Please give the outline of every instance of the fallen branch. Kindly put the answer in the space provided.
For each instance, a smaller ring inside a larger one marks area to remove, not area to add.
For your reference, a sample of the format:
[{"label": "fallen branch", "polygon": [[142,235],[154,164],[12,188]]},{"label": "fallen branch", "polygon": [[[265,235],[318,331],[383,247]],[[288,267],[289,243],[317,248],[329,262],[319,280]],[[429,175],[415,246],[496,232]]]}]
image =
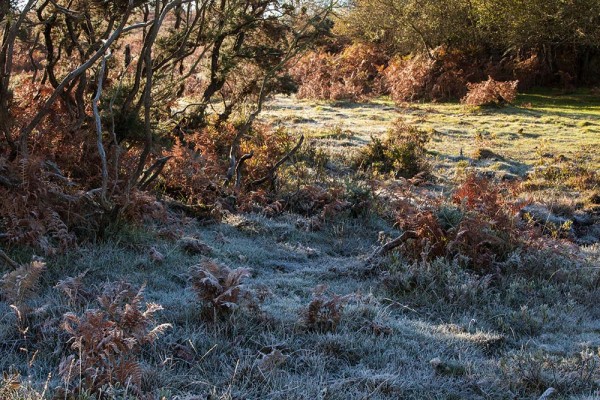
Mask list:
[{"label": "fallen branch", "polygon": [[300,148],[304,140],[304,135],[301,136],[297,144],[282,158],[271,168],[269,170],[265,176],[250,183],[250,188],[255,188],[274,178],[276,172],[279,167],[290,159]]},{"label": "fallen branch", "polygon": [[398,247],[402,244],[409,239],[413,239],[417,238],[417,233],[413,231],[404,231],[400,236],[381,246],[373,252],[365,262],[366,267],[370,265],[375,261],[383,256],[392,250]]},{"label": "fallen branch", "polygon": [[5,252],[0,249],[0,260],[4,261],[11,269],[15,270],[19,268],[19,264],[17,263],[8,256]]}]

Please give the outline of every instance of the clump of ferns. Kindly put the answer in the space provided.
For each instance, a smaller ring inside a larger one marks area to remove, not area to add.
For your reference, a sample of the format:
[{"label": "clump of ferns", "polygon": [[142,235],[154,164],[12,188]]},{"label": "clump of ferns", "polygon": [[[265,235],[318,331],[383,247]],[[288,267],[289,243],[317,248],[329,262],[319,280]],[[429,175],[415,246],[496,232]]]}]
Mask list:
[{"label": "clump of ferns", "polygon": [[33,260],[32,262],[18,266],[15,270],[6,273],[0,280],[0,299],[8,304],[13,311],[17,319],[17,327],[22,338],[25,339],[29,336],[30,318],[33,310],[30,300],[37,295],[40,281],[46,269],[46,263],[41,260]]},{"label": "clump of ferns", "polygon": [[313,296],[308,306],[301,313],[301,323],[306,329],[323,333],[326,332],[335,331],[341,320],[343,310],[346,305],[353,296],[351,295],[342,296],[329,293],[327,285],[317,285],[313,291]]},{"label": "clump of ferns", "polygon": [[172,325],[168,324],[155,324],[154,315],[163,308],[157,304],[144,302],[144,285],[138,290],[134,290],[131,285],[125,282],[106,284],[102,294],[98,299],[99,308],[86,310],[81,316],[70,312],[63,315],[62,328],[70,337],[68,342],[73,353],[62,359],[59,368],[59,372],[65,383],[68,391],[95,393],[101,398],[108,395],[107,391],[115,387],[127,388],[126,391],[137,396],[141,395],[142,370],[140,365],[139,354],[143,346],[153,342]]},{"label": "clump of ferns", "polygon": [[213,318],[226,316],[239,307],[256,308],[257,306],[253,293],[243,285],[243,281],[250,276],[250,270],[246,268],[241,268],[233,269],[208,259],[206,259],[190,268],[190,280],[193,290],[203,305],[203,316],[209,318]]}]

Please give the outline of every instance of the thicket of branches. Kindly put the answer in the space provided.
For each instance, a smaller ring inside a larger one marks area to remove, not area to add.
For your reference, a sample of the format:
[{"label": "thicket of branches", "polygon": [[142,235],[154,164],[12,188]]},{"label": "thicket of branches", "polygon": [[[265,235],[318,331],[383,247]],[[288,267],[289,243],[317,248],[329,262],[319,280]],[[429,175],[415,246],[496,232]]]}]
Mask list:
[{"label": "thicket of branches", "polygon": [[[29,0],[24,4],[1,2],[0,15],[0,226],[4,240],[30,243],[50,252],[74,242],[76,234],[100,232],[104,226],[124,216],[139,216],[155,203],[146,193],[155,188],[198,210],[211,210],[220,199],[272,183],[280,163],[293,148],[293,143],[280,143],[281,135],[264,127],[255,129],[254,122],[268,93],[287,90],[290,83],[282,66],[330,28],[331,5],[306,1],[250,0],[121,0],[109,2],[96,0]],[[280,145],[263,146],[269,139]],[[250,180],[244,183],[245,169]]]}]

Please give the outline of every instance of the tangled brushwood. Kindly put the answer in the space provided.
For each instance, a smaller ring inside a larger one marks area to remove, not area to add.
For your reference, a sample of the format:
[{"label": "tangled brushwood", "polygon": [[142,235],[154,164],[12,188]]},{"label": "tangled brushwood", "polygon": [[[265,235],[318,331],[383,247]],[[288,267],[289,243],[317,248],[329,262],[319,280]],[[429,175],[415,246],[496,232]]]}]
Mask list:
[{"label": "tangled brushwood", "polygon": [[1,47],[0,58],[0,197],[0,240],[13,244],[27,243],[49,255],[64,250],[80,239],[101,236],[109,225],[123,219],[136,219],[159,213],[153,194],[169,195],[181,208],[210,219],[210,209],[234,208],[240,205],[225,199],[242,197],[246,192],[275,186],[278,169],[288,161],[297,141],[283,132],[254,124],[269,93],[289,91],[289,79],[283,67],[328,29],[331,7],[297,7],[275,1],[208,2],[172,0],[155,3],[122,1],[115,7],[93,3],[64,1],[11,3],[0,14]]}]

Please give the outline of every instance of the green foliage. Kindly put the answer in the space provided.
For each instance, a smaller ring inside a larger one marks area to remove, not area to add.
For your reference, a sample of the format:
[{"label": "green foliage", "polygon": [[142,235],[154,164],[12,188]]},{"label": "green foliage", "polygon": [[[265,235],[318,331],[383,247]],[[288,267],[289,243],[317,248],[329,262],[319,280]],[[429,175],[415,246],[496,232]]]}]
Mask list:
[{"label": "green foliage", "polygon": [[382,174],[388,174],[392,172],[398,177],[411,178],[420,172],[427,171],[428,165],[425,159],[425,155],[426,151],[425,147],[430,138],[428,133],[413,126],[407,125],[398,120],[384,139],[373,137],[370,143],[364,148],[360,152],[355,162],[357,168],[365,170],[370,169]]}]

